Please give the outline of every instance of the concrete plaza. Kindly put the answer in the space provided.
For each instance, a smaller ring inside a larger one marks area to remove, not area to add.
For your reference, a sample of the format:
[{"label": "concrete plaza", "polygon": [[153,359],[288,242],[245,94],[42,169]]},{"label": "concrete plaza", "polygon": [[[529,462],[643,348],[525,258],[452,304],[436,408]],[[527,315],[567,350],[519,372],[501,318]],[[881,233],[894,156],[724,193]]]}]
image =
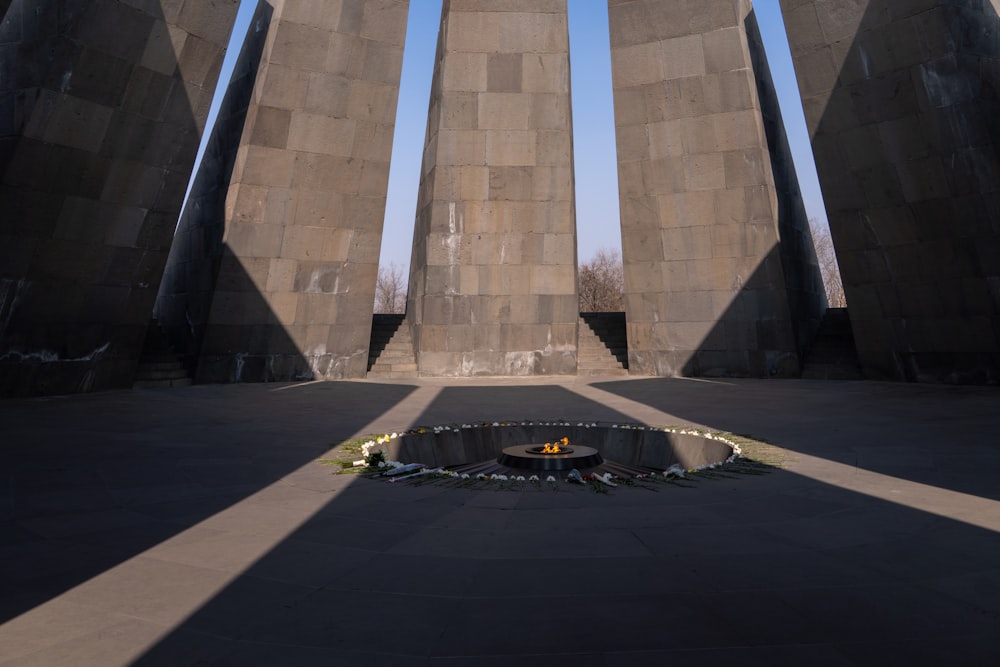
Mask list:
[{"label": "concrete plaza", "polygon": [[[1000,394],[997,389],[885,383],[565,377],[238,385],[116,392],[0,402],[0,666],[119,665],[538,665],[612,666],[653,665],[1000,665]],[[356,435],[478,419],[556,419],[700,425],[772,442],[784,465],[769,474],[698,482],[696,488],[620,489],[606,496],[579,489],[504,491],[390,484],[337,474],[317,463],[334,444]]]}]

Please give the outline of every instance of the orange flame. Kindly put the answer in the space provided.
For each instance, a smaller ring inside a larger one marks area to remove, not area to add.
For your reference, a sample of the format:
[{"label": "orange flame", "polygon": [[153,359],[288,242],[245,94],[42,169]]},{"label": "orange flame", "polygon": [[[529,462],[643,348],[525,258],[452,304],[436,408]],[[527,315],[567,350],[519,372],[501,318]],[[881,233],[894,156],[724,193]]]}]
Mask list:
[{"label": "orange flame", "polygon": [[546,454],[553,454],[562,452],[563,450],[559,443],[560,443],[564,446],[568,446],[569,442],[568,437],[564,437],[555,443],[545,443],[541,453]]}]

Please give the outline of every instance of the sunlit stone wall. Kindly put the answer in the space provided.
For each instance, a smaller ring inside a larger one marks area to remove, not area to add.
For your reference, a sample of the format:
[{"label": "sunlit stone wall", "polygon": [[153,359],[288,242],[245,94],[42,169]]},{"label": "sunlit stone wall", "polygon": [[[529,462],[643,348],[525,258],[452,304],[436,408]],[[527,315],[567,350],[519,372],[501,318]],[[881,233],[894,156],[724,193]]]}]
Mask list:
[{"label": "sunlit stone wall", "polygon": [[576,373],[578,311],[567,17],[566,0],[445,0],[433,82],[414,239],[407,314],[412,330],[421,375],[518,375]]},{"label": "sunlit stone wall", "polygon": [[[793,183],[778,183],[771,162],[781,159],[778,132],[773,132],[770,146],[757,85],[760,78],[770,83],[765,60],[748,38],[747,24],[753,20],[749,0],[730,0],[694,3],[610,0],[609,8],[630,373],[658,375],[798,376],[800,345],[796,340],[779,243],[779,214],[799,220],[792,227],[805,227],[802,205],[779,207],[779,192],[798,189]],[[824,301],[814,290],[813,306],[803,319],[815,323]]]},{"label": "sunlit stone wall", "polygon": [[[288,0],[275,4],[226,194],[221,248],[207,250],[219,254],[213,274],[204,278],[211,283],[210,307],[200,340],[196,381],[222,382],[363,377],[366,372],[371,321],[409,1],[319,3]],[[220,169],[221,164],[207,164],[206,169]],[[204,289],[195,279],[190,288]]]}]

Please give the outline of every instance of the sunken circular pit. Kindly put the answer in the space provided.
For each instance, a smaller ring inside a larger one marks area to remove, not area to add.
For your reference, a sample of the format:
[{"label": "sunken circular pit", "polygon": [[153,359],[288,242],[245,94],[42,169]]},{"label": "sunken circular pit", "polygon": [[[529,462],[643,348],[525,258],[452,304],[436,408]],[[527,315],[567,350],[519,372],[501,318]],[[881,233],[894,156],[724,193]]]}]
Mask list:
[{"label": "sunken circular pit", "polygon": [[383,447],[387,459],[462,476],[541,474],[563,479],[578,473],[630,478],[672,470],[689,470],[705,468],[725,462],[739,453],[736,445],[720,435],[702,432],[689,428],[664,428],[638,424],[574,423],[558,419],[553,421],[486,422],[417,428],[385,438]]}]

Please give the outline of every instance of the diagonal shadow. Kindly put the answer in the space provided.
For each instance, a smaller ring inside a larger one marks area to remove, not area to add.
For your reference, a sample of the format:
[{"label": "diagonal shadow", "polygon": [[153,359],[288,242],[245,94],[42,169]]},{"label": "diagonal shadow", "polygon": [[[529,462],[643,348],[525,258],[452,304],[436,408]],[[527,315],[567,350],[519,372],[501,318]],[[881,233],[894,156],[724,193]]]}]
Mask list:
[{"label": "diagonal shadow", "polygon": [[1000,77],[994,64],[1000,56],[1000,20],[995,2],[935,2],[920,6],[897,6],[890,0],[871,0],[840,14],[819,3],[800,3],[791,21],[801,21],[796,66],[819,176],[860,360],[866,378],[961,384],[996,384],[1000,378],[1000,305],[991,286],[998,278],[997,184],[998,126]]},{"label": "diagonal shadow", "polygon": [[826,307],[826,301],[804,205],[798,185],[791,154],[755,13],[751,10],[744,22],[765,132],[766,140],[777,198],[776,216],[779,242],[760,254],[761,260],[702,340],[688,348],[694,351],[682,366],[682,376],[796,377],[800,374],[804,351],[815,335]]},{"label": "diagonal shadow", "polygon": [[[907,396],[920,397],[922,392],[914,389],[901,398],[887,400],[888,391],[878,383],[851,383],[840,390],[823,383],[788,381],[775,388],[790,401],[803,405],[802,413],[794,415],[785,414],[780,401],[760,405],[748,387],[738,382],[715,384],[665,378],[607,382],[593,385],[602,390],[660,410],[668,411],[690,421],[737,433],[767,433],[769,421],[797,420],[802,431],[811,432],[822,424],[824,431],[813,438],[814,445],[797,450],[794,446],[782,445],[795,450],[897,478],[999,501],[1000,489],[985,474],[967,475],[970,465],[982,471],[995,470],[992,479],[1000,478],[1000,458],[995,447],[981,436],[1000,415],[1000,400],[995,391],[966,388],[944,394],[934,414],[921,413],[908,407]],[[844,440],[837,432],[849,430],[842,425],[867,425],[876,433],[883,432],[886,424],[899,420],[924,423],[923,434],[930,441],[922,447],[903,445],[890,431],[880,437],[856,443]],[[886,407],[886,414],[864,415],[865,423],[860,422],[855,405],[841,405],[839,399],[844,392],[870,397]],[[729,413],[716,409],[715,404],[720,396],[746,405],[745,409]],[[748,423],[747,415],[757,410],[763,417]],[[947,443],[948,449],[941,452],[938,443]]]},{"label": "diagonal shadow", "polygon": [[[0,404],[5,426],[4,451],[10,492],[0,505],[0,587],[4,592],[0,606],[0,622],[10,620],[133,558],[152,547],[181,534],[210,517],[263,491],[328,450],[331,443],[347,438],[403,400],[415,388],[405,385],[353,384],[332,382],[295,386],[254,385],[228,389],[242,397],[234,404],[220,388],[206,387],[54,399],[54,403],[13,400]],[[60,419],[45,423],[54,406]],[[70,432],[62,424],[75,424]],[[324,416],[336,414],[332,422]]]},{"label": "diagonal shadow", "polygon": [[[535,664],[653,664],[744,663],[787,664],[886,664],[900,659],[970,665],[997,655],[989,638],[995,634],[1000,605],[972,583],[1000,581],[992,555],[1000,545],[1000,534],[783,471],[762,478],[653,495],[636,489],[610,497],[564,493],[483,491],[429,485],[413,487],[358,479],[135,661],[139,666],[200,661],[213,665],[268,665],[277,661],[299,665],[493,665],[521,658]],[[570,419],[629,419],[620,409],[585,399],[561,387],[461,387],[446,387],[412,424],[449,423],[515,415],[540,419],[556,409]],[[703,417],[714,428],[725,428],[754,411],[739,409],[739,386],[658,379],[597,384],[606,391],[638,384],[637,397],[675,415]],[[880,413],[868,400],[847,396],[848,403],[870,420]],[[794,442],[795,414],[778,428]],[[766,413],[747,419],[752,428],[766,429]],[[560,632],[551,633],[551,619],[566,619]],[[802,406],[830,398],[821,391]]]},{"label": "diagonal shadow", "polygon": [[[254,636],[280,644],[311,644],[330,649],[344,642],[346,636],[373,621],[371,614],[386,615],[379,623],[387,627],[418,626],[451,614],[450,602],[435,603],[427,619],[404,622],[402,616],[413,611],[390,590],[365,590],[346,583],[368,571],[411,581],[414,589],[454,591],[468,583],[469,572],[450,572],[429,558],[389,554],[387,550],[407,539],[417,546],[435,538],[435,531],[424,527],[449,510],[433,500],[447,489],[431,488],[408,503],[382,495],[385,484],[360,479],[317,511],[311,518],[242,573],[235,580],[147,652],[136,665],[168,664],[189,655],[193,641],[209,651],[229,654],[232,638]],[[392,424],[397,431],[419,425],[451,424],[458,414],[471,421],[501,418],[591,420],[630,422],[626,414],[580,397],[559,385],[495,387],[445,387],[412,423]],[[247,661],[265,664],[278,655],[238,648],[221,663],[243,664]],[[424,643],[427,638],[408,628],[397,630],[410,641]],[[338,658],[350,665],[361,657],[347,652]],[[303,660],[305,655],[290,649],[289,660]],[[470,510],[466,519],[474,522],[478,510]],[[218,635],[212,639],[198,638],[203,632]],[[285,600],[287,604],[274,606],[275,599]],[[329,652],[322,650],[323,659],[330,659]],[[311,555],[322,560],[309,562]],[[456,492],[470,497],[476,493]]]},{"label": "diagonal shadow", "polygon": [[261,258],[239,258],[224,241],[230,185],[274,10],[272,5],[261,0],[253,16],[188,201],[178,223],[154,312],[176,350],[198,382],[250,382],[313,378],[312,368],[244,266],[244,262],[261,262]]}]

